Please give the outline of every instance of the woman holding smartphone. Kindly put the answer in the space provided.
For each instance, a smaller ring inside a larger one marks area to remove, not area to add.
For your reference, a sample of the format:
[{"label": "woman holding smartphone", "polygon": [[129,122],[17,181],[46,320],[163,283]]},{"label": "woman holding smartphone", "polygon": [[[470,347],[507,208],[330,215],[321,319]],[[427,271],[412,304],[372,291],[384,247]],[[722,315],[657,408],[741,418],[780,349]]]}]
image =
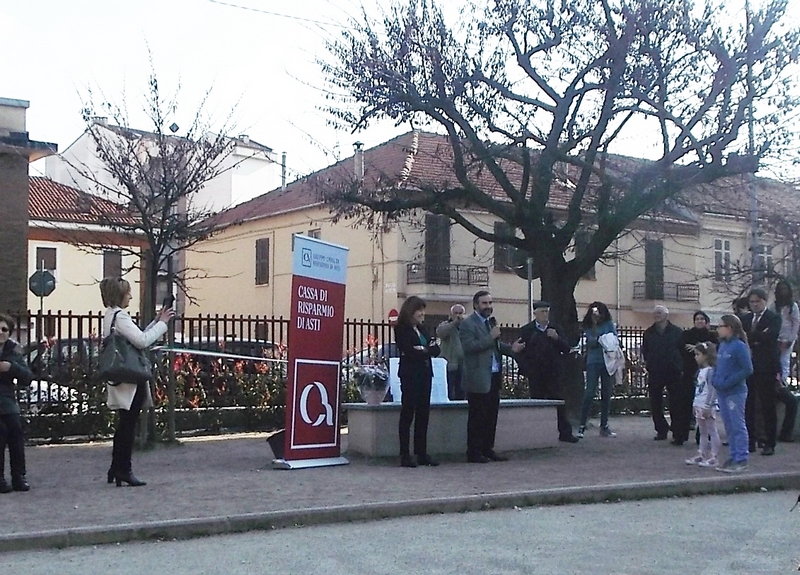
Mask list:
[{"label": "woman holding smartphone", "polygon": [[[119,487],[123,482],[131,486],[142,486],[147,483],[133,476],[131,462],[135,433],[135,425],[141,409],[152,405],[152,400],[149,381],[138,383],[122,383],[107,386],[107,407],[117,411],[117,422],[113,441],[112,462],[107,474],[108,483],[115,483]],[[163,307],[143,332],[133,321],[125,309],[129,305],[132,296],[129,282],[121,278],[105,278],[99,283],[103,304],[107,307],[103,320],[103,338],[109,337],[112,330],[125,338],[134,346],[140,349],[146,349],[167,331],[167,324],[176,314],[171,307]]]},{"label": "woman holding smartphone", "polygon": [[[401,408],[399,424],[399,434],[401,466],[414,468],[420,465],[437,466],[439,463],[427,454],[427,430],[429,418],[433,371],[431,358],[439,356],[440,348],[435,338],[430,338],[422,325],[425,317],[426,302],[417,296],[411,296],[406,300],[401,308],[395,328],[395,339],[400,355],[398,372],[401,384]],[[416,458],[410,454],[410,431],[412,420],[414,424],[414,451]]]}]

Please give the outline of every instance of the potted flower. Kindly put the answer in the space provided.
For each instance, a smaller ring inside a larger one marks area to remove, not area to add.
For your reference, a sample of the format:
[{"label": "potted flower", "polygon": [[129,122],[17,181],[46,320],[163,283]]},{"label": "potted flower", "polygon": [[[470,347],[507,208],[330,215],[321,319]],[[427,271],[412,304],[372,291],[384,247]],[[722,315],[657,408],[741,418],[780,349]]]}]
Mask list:
[{"label": "potted flower", "polygon": [[389,388],[388,373],[385,357],[379,357],[377,337],[368,336],[365,342],[365,348],[356,361],[354,373],[357,387],[362,398],[368,405],[378,405],[383,401]]}]

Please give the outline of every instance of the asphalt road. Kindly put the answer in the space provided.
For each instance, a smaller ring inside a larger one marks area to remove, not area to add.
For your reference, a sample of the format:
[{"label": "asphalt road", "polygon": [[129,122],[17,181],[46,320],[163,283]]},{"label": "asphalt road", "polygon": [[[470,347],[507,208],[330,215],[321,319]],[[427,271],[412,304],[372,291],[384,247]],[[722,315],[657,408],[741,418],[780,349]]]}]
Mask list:
[{"label": "asphalt road", "polygon": [[274,573],[343,575],[356,573],[389,575],[422,573],[471,575],[524,574],[638,575],[686,573],[709,575],[796,573],[800,564],[800,508],[789,511],[799,495],[794,491],[578,505],[417,517],[353,524],[342,524],[210,537],[184,541],[163,541],[4,554],[0,560],[5,572],[32,575],[101,573],[105,575],[137,573],[181,575]]}]

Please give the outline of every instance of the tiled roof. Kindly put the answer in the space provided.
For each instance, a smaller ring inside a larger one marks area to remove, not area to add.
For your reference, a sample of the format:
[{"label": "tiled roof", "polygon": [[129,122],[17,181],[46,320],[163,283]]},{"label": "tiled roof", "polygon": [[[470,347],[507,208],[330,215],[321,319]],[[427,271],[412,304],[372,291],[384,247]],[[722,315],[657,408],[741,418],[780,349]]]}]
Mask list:
[{"label": "tiled roof", "polygon": [[[460,186],[453,171],[453,154],[447,139],[440,135],[422,132],[410,132],[363,152],[364,173],[363,186],[368,189],[443,189]],[[320,193],[325,187],[345,185],[354,181],[356,165],[354,155],[346,159],[290,184],[286,188],[269,192],[214,216],[208,223],[219,227],[266,217],[322,204]],[[700,208],[716,213],[740,212],[748,206],[746,181],[744,177],[733,177],[720,180],[714,184],[699,187],[700,195],[693,191],[684,195],[683,201],[667,203],[654,212],[659,217],[695,224],[697,219],[685,208]],[[762,204],[762,218],[768,213],[785,214],[789,208],[792,214],[800,214],[800,193],[772,180],[758,179],[759,199]],[[548,205],[553,209],[567,209],[577,177],[576,168],[570,166],[558,176],[551,190]],[[497,182],[485,168],[475,167],[472,172],[473,181],[484,191],[498,198],[505,198],[505,194]],[[628,165],[633,169],[641,167],[645,160],[615,156],[610,162],[619,174]],[[521,165],[506,161],[502,167],[511,182],[518,183],[521,178]],[[589,208],[593,199],[590,191],[583,203]]]},{"label": "tiled roof", "polygon": [[136,221],[125,208],[108,200],[81,191],[75,188],[55,182],[43,177],[30,177],[29,210],[29,219],[35,220],[72,223],[106,225],[110,222],[117,222],[121,224],[132,224]]}]

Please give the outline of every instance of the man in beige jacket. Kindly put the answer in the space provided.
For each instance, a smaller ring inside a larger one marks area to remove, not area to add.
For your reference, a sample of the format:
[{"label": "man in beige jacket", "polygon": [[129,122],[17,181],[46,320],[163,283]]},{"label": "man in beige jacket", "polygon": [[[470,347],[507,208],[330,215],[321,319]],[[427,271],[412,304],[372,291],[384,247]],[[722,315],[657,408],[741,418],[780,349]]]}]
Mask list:
[{"label": "man in beige jacket", "polygon": [[450,318],[439,325],[436,330],[436,334],[440,341],[440,356],[447,360],[447,376],[448,396],[449,400],[464,400],[466,396],[461,383],[463,368],[464,353],[459,334],[459,327],[464,317],[465,307],[459,304],[455,304],[450,309]]}]

